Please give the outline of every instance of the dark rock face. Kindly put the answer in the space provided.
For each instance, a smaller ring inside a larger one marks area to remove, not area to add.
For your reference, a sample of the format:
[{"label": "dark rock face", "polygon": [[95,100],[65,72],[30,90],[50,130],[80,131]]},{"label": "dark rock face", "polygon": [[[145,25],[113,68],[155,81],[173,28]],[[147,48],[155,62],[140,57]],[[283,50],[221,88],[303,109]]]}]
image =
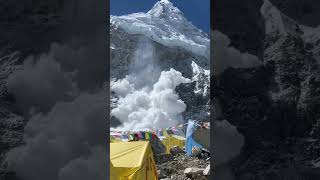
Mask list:
[{"label": "dark rock face", "polygon": [[0,153],[0,171],[2,178],[10,180],[16,180],[15,173],[8,173],[4,172],[6,165],[4,161],[5,155],[9,150],[24,143],[22,142],[24,127],[26,124],[27,120],[21,115],[22,113],[17,106],[14,97],[8,92],[7,85],[7,80],[8,76],[16,70],[18,65],[22,62],[21,58],[22,54],[20,53],[16,53],[12,52],[9,48],[2,47],[1,57],[0,64],[0,144],[1,148]]},{"label": "dark rock face", "polygon": [[[240,132],[245,136],[245,144],[239,157],[233,160],[231,164],[236,179],[277,179],[319,179],[319,158],[320,148],[319,131],[320,108],[319,93],[320,66],[314,54],[310,53],[310,48],[318,48],[314,46],[310,47],[306,41],[297,33],[292,33],[293,29],[288,29],[287,33],[268,33],[261,35],[263,37],[256,37],[258,41],[262,40],[262,56],[263,66],[255,68],[229,68],[219,75],[211,78],[211,98],[212,102],[216,102],[214,109],[218,109],[217,113],[214,117],[216,120],[225,119],[237,127]],[[297,5],[292,5],[294,1],[281,1],[286,8],[285,13],[290,16],[290,13],[300,11],[294,10]],[[294,19],[303,20],[302,17],[293,16]],[[252,44],[248,40],[246,47],[249,48]],[[234,37],[230,36],[231,41],[235,41]],[[239,21],[228,21],[233,23]],[[279,2],[274,4],[278,6]],[[279,8],[281,11],[284,7]]]},{"label": "dark rock face", "polygon": [[266,68],[252,69],[239,69],[229,68],[222,73],[216,80],[216,84],[213,84],[213,91],[220,91],[218,98],[220,107],[223,114],[221,119],[227,119],[238,128],[241,133],[247,134],[248,137],[253,138],[251,134],[255,134],[258,136],[262,135],[259,127],[260,125],[261,130],[265,125],[263,124],[268,113],[264,107],[269,106],[270,102],[267,95],[268,79],[268,73]]},{"label": "dark rock face", "polygon": [[[279,38],[273,45],[266,47],[264,59],[266,65],[274,72],[272,73],[273,79],[273,88],[271,88],[271,96],[276,105],[275,108],[280,110],[280,112],[288,112],[288,114],[283,114],[282,119],[293,128],[286,131],[287,136],[303,135],[311,126],[319,116],[318,115],[311,117],[308,112],[318,112],[317,102],[311,100],[318,95],[314,92],[319,92],[319,89],[313,85],[320,77],[319,70],[319,65],[315,59],[306,52],[304,42],[296,37],[288,36]],[[284,109],[281,107],[287,107]]]},{"label": "dark rock face", "polygon": [[[304,140],[313,137],[319,131],[318,122],[320,114],[319,101],[317,97],[319,96],[319,88],[320,68],[316,61],[310,57],[306,53],[303,49],[302,41],[292,37],[286,37],[284,38],[279,38],[275,46],[266,47],[264,59],[265,65],[262,67],[253,69],[235,69],[231,68],[226,70],[215,80],[216,84],[213,84],[212,91],[218,91],[222,92],[216,98],[219,100],[222,111],[222,117],[228,120],[238,128],[241,133],[245,136],[246,144],[239,159],[235,161],[235,170],[238,174],[237,177],[244,177],[249,172],[253,174],[264,173],[263,178],[270,177],[277,179],[287,176],[282,167],[276,168],[270,175],[266,170],[270,168],[275,164],[280,165],[305,164],[301,167],[296,167],[289,172],[296,172],[307,167],[311,160],[316,159],[320,151],[319,146],[319,139],[311,143]],[[299,172],[297,176],[309,177],[309,172],[302,176]],[[303,150],[308,149],[303,156],[299,153]],[[310,160],[300,160],[306,158]],[[283,175],[276,175],[278,173]]]},{"label": "dark rock face", "polygon": [[299,24],[302,24],[310,26],[316,26],[320,24],[320,19],[318,18],[320,14],[319,7],[320,9],[320,2],[316,0],[284,0],[280,1],[276,0],[271,0],[272,3],[276,6],[285,14],[296,20]]},{"label": "dark rock face", "polygon": [[[25,22],[25,23],[29,22],[29,23],[33,21],[35,16],[44,15],[42,16],[55,15],[62,13],[63,9],[64,0],[48,0],[44,1],[38,0],[10,0],[12,1],[1,0],[0,3],[0,21],[15,22]],[[41,20],[45,21],[45,18]]]},{"label": "dark rock face", "polygon": [[242,52],[249,52],[250,54],[254,54],[260,57],[262,56],[263,49],[264,27],[263,19],[259,11],[262,4],[262,0],[253,1],[249,0],[240,1],[230,0],[225,0],[221,1],[215,1],[213,5],[213,13],[212,24],[213,28],[218,30],[224,33],[230,38],[232,42],[231,46],[233,46]]}]

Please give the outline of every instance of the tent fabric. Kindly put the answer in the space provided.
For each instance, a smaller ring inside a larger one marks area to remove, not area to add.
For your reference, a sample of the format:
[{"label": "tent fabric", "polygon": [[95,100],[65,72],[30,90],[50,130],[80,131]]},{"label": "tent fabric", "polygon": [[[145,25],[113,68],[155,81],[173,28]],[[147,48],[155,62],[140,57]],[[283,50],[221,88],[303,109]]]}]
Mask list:
[{"label": "tent fabric", "polygon": [[162,140],[162,142],[164,145],[166,150],[165,152],[166,154],[170,154],[170,149],[175,146],[177,146],[181,148],[182,150],[185,146],[185,138],[183,137],[178,136],[174,135],[170,135],[172,136],[169,136]]},{"label": "tent fabric", "polygon": [[110,179],[113,180],[158,180],[157,173],[155,163],[153,156],[152,150],[149,141],[137,141],[135,142],[127,142],[111,143],[110,146]]},{"label": "tent fabric", "polygon": [[169,135],[166,129],[161,129],[157,131],[157,135],[160,137],[166,137],[164,138],[169,137]]},{"label": "tent fabric", "polygon": [[177,129],[179,128],[175,129],[172,129],[173,134],[178,136],[185,137],[185,135],[182,129]]},{"label": "tent fabric", "polygon": [[202,145],[205,149],[210,149],[210,129],[206,129],[203,128],[199,129],[198,129],[193,132],[192,137],[195,141]]},{"label": "tent fabric", "polygon": [[195,125],[196,125],[193,121],[189,120],[187,128],[186,138],[185,149],[187,153],[188,156],[192,155],[192,151],[193,147],[203,148],[203,146],[195,141],[192,136],[192,135],[195,131],[196,129]]},{"label": "tent fabric", "polygon": [[170,136],[167,131],[166,129],[161,130],[163,131],[164,138],[165,137],[169,137]]},{"label": "tent fabric", "polygon": [[122,134],[116,133],[110,133],[110,137],[113,137],[111,138],[116,139],[128,141],[132,141],[147,140],[155,140],[157,139],[157,135],[155,133],[151,132],[148,132],[143,131],[139,132],[123,132]]}]

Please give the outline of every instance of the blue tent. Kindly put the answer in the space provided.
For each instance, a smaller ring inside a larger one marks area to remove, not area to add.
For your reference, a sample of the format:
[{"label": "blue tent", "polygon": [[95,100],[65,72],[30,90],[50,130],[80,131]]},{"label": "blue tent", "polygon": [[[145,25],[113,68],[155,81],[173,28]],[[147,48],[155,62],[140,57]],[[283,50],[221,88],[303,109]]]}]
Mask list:
[{"label": "blue tent", "polygon": [[192,153],[192,148],[195,147],[203,148],[203,146],[196,142],[192,137],[192,135],[196,129],[195,124],[195,122],[191,120],[189,120],[188,123],[186,135],[186,142],[185,149],[187,153],[187,155],[191,155]]}]

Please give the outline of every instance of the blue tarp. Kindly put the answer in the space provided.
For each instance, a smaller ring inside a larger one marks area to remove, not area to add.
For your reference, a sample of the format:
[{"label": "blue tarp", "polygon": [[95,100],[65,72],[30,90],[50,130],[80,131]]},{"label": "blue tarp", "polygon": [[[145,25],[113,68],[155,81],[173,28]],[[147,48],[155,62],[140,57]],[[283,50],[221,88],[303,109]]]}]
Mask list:
[{"label": "blue tarp", "polygon": [[189,119],[188,123],[186,135],[186,142],[185,149],[187,153],[187,155],[191,155],[192,153],[192,148],[195,147],[203,148],[203,146],[199,144],[195,141],[194,140],[192,137],[193,132],[196,130],[195,124],[194,121],[190,120]]}]

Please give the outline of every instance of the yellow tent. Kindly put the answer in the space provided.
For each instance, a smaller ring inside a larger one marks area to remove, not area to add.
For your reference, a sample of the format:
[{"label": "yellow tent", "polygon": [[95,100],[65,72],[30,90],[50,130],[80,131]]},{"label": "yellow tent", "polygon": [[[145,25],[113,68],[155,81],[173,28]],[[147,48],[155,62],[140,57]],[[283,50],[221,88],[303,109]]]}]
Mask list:
[{"label": "yellow tent", "polygon": [[148,141],[137,141],[133,142],[128,142],[110,143],[110,179],[113,180],[158,180],[157,172],[153,155],[151,147]]},{"label": "yellow tent", "polygon": [[175,146],[177,146],[181,148],[182,150],[185,146],[185,138],[180,136],[175,135],[171,135],[167,137],[162,141],[162,142],[166,148],[166,154],[170,154],[170,149]]}]

